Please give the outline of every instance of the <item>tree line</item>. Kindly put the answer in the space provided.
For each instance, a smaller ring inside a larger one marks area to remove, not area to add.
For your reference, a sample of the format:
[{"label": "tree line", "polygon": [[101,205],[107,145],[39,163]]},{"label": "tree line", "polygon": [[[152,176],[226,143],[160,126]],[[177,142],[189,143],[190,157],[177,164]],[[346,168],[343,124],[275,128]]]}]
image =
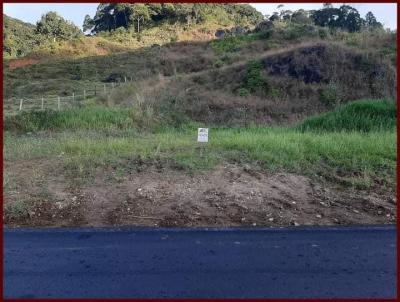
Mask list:
[{"label": "tree line", "polygon": [[329,3],[325,3],[321,9],[317,10],[305,10],[301,9],[296,11],[286,10],[283,4],[277,6],[277,10],[271,15],[265,15],[266,18],[271,21],[278,21],[302,23],[313,23],[318,26],[324,27],[328,27],[333,30],[339,29],[354,32],[364,29],[368,29],[383,28],[383,26],[376,18],[372,12],[368,12],[364,18],[362,18],[359,12],[355,8],[348,5],[343,5],[338,8],[333,7],[333,5]]},{"label": "tree line", "polygon": [[83,24],[83,31],[93,34],[103,31],[111,31],[122,27],[126,29],[133,28],[136,32],[140,32],[141,28],[154,26],[163,21],[173,22],[174,23],[178,22],[188,25],[200,23],[208,20],[225,22],[231,21],[239,25],[255,25],[263,20],[262,14],[248,4],[216,4],[194,3],[195,4],[147,3],[132,4],[124,3],[104,3],[99,5],[93,18],[86,14]]},{"label": "tree line", "polygon": [[195,3],[191,4],[145,3],[130,4],[126,3],[100,3],[93,18],[88,15],[84,16],[83,31],[71,22],[64,19],[55,12],[49,12],[43,15],[36,25],[27,24],[15,19],[5,16],[3,38],[3,49],[5,54],[11,57],[25,55],[35,47],[46,43],[73,39],[81,36],[85,33],[94,35],[101,32],[111,32],[119,28],[140,32],[145,28],[153,27],[163,22],[173,24],[180,23],[183,27],[208,22],[221,25],[254,26],[265,20],[276,22],[311,24],[336,30],[338,29],[353,32],[368,29],[383,28],[382,24],[378,21],[371,11],[363,19],[355,8],[348,5],[343,5],[337,8],[326,2],[320,10],[306,10],[300,9],[295,11],[287,10],[283,4],[277,6],[277,10],[270,15],[263,15],[253,7],[247,4],[217,4]]}]

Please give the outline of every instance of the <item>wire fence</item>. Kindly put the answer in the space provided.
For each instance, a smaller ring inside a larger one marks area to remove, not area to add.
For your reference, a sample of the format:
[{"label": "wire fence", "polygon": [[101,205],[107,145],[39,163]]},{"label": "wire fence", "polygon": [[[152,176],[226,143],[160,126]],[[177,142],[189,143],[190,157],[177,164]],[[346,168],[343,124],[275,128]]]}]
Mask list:
[{"label": "wire fence", "polygon": [[28,97],[13,97],[3,101],[3,110],[5,114],[15,114],[22,111],[29,111],[53,109],[54,110],[61,110],[70,108],[83,106],[88,99],[88,98],[97,96],[110,94],[113,89],[131,81],[125,78],[124,81],[116,82],[104,83],[101,85],[94,85],[88,89],[84,89],[67,95],[48,95],[41,97],[36,97],[32,98]]}]

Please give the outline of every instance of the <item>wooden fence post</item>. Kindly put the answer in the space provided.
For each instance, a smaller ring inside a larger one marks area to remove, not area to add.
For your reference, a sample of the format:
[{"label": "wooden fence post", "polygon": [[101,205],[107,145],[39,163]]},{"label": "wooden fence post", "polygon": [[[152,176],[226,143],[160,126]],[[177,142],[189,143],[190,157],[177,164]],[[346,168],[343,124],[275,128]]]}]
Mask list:
[{"label": "wooden fence post", "polygon": [[126,84],[127,80],[126,75],[124,78]]},{"label": "wooden fence post", "polygon": [[42,96],[41,101],[41,110],[45,109],[44,108],[44,99]]},{"label": "wooden fence post", "polygon": [[73,104],[75,101],[75,94],[74,93],[72,94]]},{"label": "wooden fence post", "polygon": [[60,109],[60,98],[58,95],[58,100],[57,107],[59,111]]},{"label": "wooden fence post", "polygon": [[104,82],[104,94],[106,94],[106,84]]},{"label": "wooden fence post", "polygon": [[86,98],[86,90],[84,88],[83,93],[83,97],[85,101]]},{"label": "wooden fence post", "polygon": [[19,109],[21,112],[22,109],[23,99],[20,99],[20,104]]}]

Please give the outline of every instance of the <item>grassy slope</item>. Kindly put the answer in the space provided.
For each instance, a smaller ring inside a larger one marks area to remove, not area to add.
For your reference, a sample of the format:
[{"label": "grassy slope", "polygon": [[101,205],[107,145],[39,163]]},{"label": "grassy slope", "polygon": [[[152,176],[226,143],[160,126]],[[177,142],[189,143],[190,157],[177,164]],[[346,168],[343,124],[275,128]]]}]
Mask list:
[{"label": "grassy slope", "polygon": [[[208,70],[240,61],[245,62],[267,51],[275,49],[284,49],[289,46],[310,41],[316,42],[321,40],[318,32],[325,29],[314,27],[310,30],[302,26],[296,26],[286,27],[280,24],[273,32],[252,34],[218,40],[207,43],[203,39],[212,39],[214,30],[219,27],[214,24],[205,24],[195,26],[188,30],[179,29],[180,41],[196,40],[198,43],[171,43],[170,34],[177,32],[168,25],[152,28],[143,33],[141,43],[133,34],[121,33],[104,34],[97,37],[85,37],[81,39],[49,46],[39,51],[32,56],[43,59],[43,63],[11,70],[7,67],[9,63],[5,61],[4,80],[5,94],[6,98],[13,96],[19,97],[38,96],[66,93],[70,95],[74,91],[80,91],[104,80],[111,74],[119,74],[140,79],[151,77],[160,73],[168,76],[176,72],[186,74],[193,71]],[[361,33],[339,33],[335,35],[328,35],[322,40],[337,42],[390,59],[395,64],[396,43],[394,34],[382,32],[363,32]],[[150,48],[155,42],[164,46],[160,48]],[[159,37],[165,38],[162,43],[158,41]],[[26,74],[30,75],[27,81]]]},{"label": "grassy slope", "polygon": [[[81,114],[73,110],[56,113],[39,113],[35,115],[24,114],[13,117],[13,124],[8,119],[8,125],[14,125],[5,134],[5,161],[44,159],[62,160],[68,169],[76,171],[90,171],[95,165],[114,164],[124,166],[127,159],[140,158],[164,160],[191,169],[208,169],[223,161],[257,162],[267,170],[283,169],[306,174],[321,174],[328,177],[340,172],[348,176],[350,185],[367,185],[377,178],[393,182],[396,160],[396,150],[394,125],[395,119],[393,102],[385,101],[359,101],[332,113],[338,120],[341,113],[342,129],[323,129],[318,133],[311,131],[300,131],[295,128],[262,128],[258,127],[238,128],[212,128],[210,132],[210,142],[204,146],[196,143],[197,124],[187,124],[177,129],[164,125],[153,133],[139,132],[132,121],[132,113],[127,109],[86,108]],[[360,124],[352,124],[353,117],[346,113],[354,111],[356,106],[363,108],[358,117],[360,122],[365,121],[365,127],[360,127],[368,133],[359,132]],[[370,117],[383,112],[389,112],[376,129],[370,127]],[[16,129],[28,131],[44,130],[36,134],[20,135],[14,133]],[[331,121],[330,114],[310,119],[302,124],[307,124],[316,119]],[[27,129],[21,129],[21,125],[27,125]]]},{"label": "grassy slope", "polygon": [[300,125],[299,128],[304,131],[334,131],[349,130],[365,132],[385,130],[393,130],[396,126],[396,106],[394,102],[387,100],[379,101],[363,100],[365,101],[354,102],[338,108],[333,111],[313,117],[309,118]]}]

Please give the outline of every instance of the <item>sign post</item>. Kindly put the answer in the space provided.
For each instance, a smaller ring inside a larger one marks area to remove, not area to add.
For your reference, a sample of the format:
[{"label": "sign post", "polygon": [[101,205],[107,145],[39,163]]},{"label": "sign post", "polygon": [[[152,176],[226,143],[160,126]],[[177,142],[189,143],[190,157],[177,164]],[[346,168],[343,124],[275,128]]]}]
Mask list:
[{"label": "sign post", "polygon": [[207,143],[208,141],[208,130],[210,129],[206,128],[198,128],[198,137],[197,141],[199,142],[203,142]]},{"label": "sign post", "polygon": [[[197,141],[200,143],[208,143],[208,128],[198,128],[198,137]],[[203,156],[203,152],[205,148],[205,145],[203,144],[201,144],[200,149],[200,158],[204,157]]]}]

